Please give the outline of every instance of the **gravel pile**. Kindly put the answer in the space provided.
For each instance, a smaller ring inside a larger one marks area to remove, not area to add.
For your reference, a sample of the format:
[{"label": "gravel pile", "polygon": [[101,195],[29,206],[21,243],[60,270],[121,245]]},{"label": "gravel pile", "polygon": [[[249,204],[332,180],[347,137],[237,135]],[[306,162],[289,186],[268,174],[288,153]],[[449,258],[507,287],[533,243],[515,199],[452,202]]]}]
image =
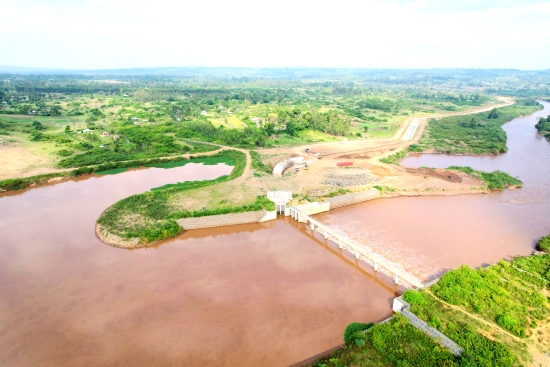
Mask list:
[{"label": "gravel pile", "polygon": [[376,181],[376,177],[364,174],[342,175],[328,174],[326,175],[327,179],[323,183],[323,184],[341,187],[357,186],[370,184]]}]

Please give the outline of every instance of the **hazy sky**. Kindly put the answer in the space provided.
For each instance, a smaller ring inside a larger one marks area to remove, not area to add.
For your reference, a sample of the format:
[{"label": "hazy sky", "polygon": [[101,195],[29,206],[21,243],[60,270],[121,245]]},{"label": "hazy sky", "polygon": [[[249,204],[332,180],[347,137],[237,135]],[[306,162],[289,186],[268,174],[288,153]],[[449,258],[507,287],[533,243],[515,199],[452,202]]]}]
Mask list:
[{"label": "hazy sky", "polygon": [[394,68],[429,68],[436,67],[550,69],[550,2],[534,1],[427,0],[411,1],[318,1],[284,0],[269,1],[223,0],[170,1],[160,0],[0,0],[0,65],[84,69],[123,68],[167,66],[337,67]]}]

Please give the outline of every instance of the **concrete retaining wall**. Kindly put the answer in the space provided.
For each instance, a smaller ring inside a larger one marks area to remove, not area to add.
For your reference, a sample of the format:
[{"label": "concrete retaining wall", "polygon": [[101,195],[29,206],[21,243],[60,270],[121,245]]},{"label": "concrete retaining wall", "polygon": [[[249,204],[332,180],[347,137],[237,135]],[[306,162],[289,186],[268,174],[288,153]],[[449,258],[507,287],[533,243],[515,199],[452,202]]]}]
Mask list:
[{"label": "concrete retaining wall", "polygon": [[420,319],[414,314],[408,310],[410,306],[402,297],[397,297],[399,298],[394,299],[394,305],[393,309],[395,312],[399,312],[409,320],[409,323],[426,334],[441,345],[450,350],[450,352],[458,356],[462,353],[463,349],[457,344],[435,328],[431,327],[424,321]]},{"label": "concrete retaining wall", "polygon": [[310,203],[303,204],[299,205],[296,205],[296,208],[301,212],[308,215],[312,215],[328,211],[330,210],[331,206],[329,202],[321,202],[323,203],[316,202],[312,202]]},{"label": "concrete retaining wall", "polygon": [[365,191],[356,193],[351,193],[330,198],[326,199],[330,204],[330,209],[333,209],[366,201],[381,197],[377,189],[370,189]]},{"label": "concrete retaining wall", "polygon": [[177,219],[177,223],[186,230],[204,228],[232,225],[254,223],[262,222],[268,220],[276,219],[276,212],[270,212],[264,210],[260,211],[238,213],[192,218]]},{"label": "concrete retaining wall", "polygon": [[266,211],[263,217],[260,218],[259,222],[263,222],[277,219],[277,211]]},{"label": "concrete retaining wall", "polygon": [[276,164],[272,172],[272,175],[278,177],[282,177],[285,171],[289,168],[296,164],[300,163],[305,159],[302,157],[294,157],[280,162]]}]

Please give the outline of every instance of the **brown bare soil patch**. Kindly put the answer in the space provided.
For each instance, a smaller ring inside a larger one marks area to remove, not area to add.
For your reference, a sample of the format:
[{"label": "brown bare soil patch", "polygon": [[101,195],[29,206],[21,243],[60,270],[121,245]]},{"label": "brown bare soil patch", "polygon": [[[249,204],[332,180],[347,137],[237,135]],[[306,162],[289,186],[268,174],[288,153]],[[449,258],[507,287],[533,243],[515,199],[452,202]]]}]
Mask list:
[{"label": "brown bare soil patch", "polygon": [[45,157],[35,153],[30,149],[17,145],[0,147],[0,179],[28,177],[34,175],[64,171],[59,169],[53,168],[53,162]]},{"label": "brown bare soil patch", "polygon": [[406,168],[406,172],[408,173],[421,175],[425,177],[429,176],[451,182],[456,182],[461,183],[463,180],[461,176],[457,173],[442,169],[424,168]]},{"label": "brown bare soil patch", "polygon": [[370,170],[374,175],[382,177],[393,175],[393,172],[389,169],[383,166],[378,166],[374,165],[369,167]]}]

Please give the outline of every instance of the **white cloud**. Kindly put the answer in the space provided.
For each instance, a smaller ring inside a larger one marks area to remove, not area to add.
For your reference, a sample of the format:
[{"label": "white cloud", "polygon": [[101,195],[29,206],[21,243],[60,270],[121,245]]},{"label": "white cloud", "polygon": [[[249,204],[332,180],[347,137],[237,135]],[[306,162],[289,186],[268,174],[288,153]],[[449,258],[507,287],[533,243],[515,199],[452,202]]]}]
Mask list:
[{"label": "white cloud", "polygon": [[240,0],[236,1],[126,1],[122,0],[56,1],[47,2],[0,0],[0,31],[4,35],[0,42],[0,64],[8,65],[73,68],[102,68],[156,66],[323,66],[358,67],[473,67],[548,68],[550,33],[550,3],[543,3],[468,11],[433,10],[428,0],[406,2],[388,1],[290,1],[264,2]]}]

